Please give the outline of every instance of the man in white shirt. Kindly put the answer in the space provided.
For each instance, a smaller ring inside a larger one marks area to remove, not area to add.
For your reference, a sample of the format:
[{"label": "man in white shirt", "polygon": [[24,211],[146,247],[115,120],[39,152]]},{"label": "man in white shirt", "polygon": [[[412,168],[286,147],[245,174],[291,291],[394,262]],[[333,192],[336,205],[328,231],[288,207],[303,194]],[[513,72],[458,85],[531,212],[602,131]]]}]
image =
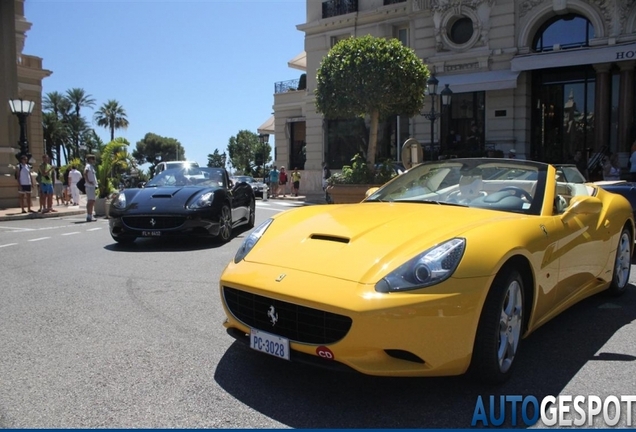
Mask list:
[{"label": "man in white shirt", "polygon": [[77,186],[77,182],[78,183],[82,177],[82,173],[77,170],[75,165],[73,165],[68,177],[69,181],[69,185],[71,190],[72,201],[72,205],[79,205],[80,199],[80,192]]},{"label": "man in white shirt", "polygon": [[84,171],[85,187],[87,199],[86,212],[87,216],[86,217],[86,222],[97,221],[93,216],[93,212],[96,196],[96,190],[97,184],[96,173],[94,167],[95,160],[95,156],[88,154],[87,157],[87,162]]},{"label": "man in white shirt", "polygon": [[[28,164],[28,157],[25,155],[21,155],[19,164],[16,168],[16,172],[15,177],[18,182],[18,191],[20,200],[21,212],[24,213],[31,213],[35,212],[31,208],[31,195],[32,187],[31,168]],[[25,210],[25,205],[26,203],[27,210]]]}]

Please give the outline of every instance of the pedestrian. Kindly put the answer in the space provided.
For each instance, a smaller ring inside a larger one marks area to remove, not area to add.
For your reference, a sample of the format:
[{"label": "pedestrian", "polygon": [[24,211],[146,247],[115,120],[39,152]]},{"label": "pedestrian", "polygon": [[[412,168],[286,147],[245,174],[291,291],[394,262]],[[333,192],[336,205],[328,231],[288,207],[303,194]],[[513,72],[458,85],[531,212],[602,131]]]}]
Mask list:
[{"label": "pedestrian", "polygon": [[630,164],[630,172],[631,180],[632,182],[636,182],[636,139],[633,144],[632,143],[630,158],[629,160]]},{"label": "pedestrian", "polygon": [[296,197],[298,197],[299,186],[301,177],[301,175],[296,166],[294,170],[291,175],[292,187],[292,195]]},{"label": "pedestrian", "polygon": [[[32,179],[31,172],[31,168],[28,164],[28,157],[25,155],[21,155],[19,164],[16,168],[15,177],[18,183],[18,191],[21,209],[21,213],[35,213],[31,208]],[[27,209],[25,211],[25,205]]]},{"label": "pedestrian", "polygon": [[52,207],[53,195],[53,167],[49,163],[49,156],[45,154],[42,157],[42,162],[39,167],[40,181],[40,187],[42,195],[41,201],[42,207],[41,213],[55,212]]},{"label": "pedestrian", "polygon": [[70,190],[71,191],[72,201],[71,205],[75,206],[79,206],[80,202],[80,191],[78,187],[77,188],[77,184],[82,178],[82,173],[76,169],[76,165],[72,165],[68,178]]},{"label": "pedestrian", "polygon": [[618,161],[618,155],[615,153],[610,153],[609,157],[604,157],[603,162],[603,180],[620,180],[620,167]]},{"label": "pedestrian", "polygon": [[87,199],[86,212],[86,222],[96,221],[93,215],[94,206],[96,197],[96,190],[97,184],[96,173],[94,167],[95,159],[95,155],[89,154],[86,158],[87,162],[84,171],[85,187]]},{"label": "pedestrian", "polygon": [[270,171],[269,174],[269,178],[271,190],[271,198],[276,198],[278,193],[279,185],[279,174],[280,174],[275,165],[274,165]]},{"label": "pedestrian", "polygon": [[282,190],[283,197],[287,196],[286,195],[286,186],[288,182],[288,179],[286,171],[284,166],[280,167],[279,180],[280,190]]},{"label": "pedestrian", "polygon": [[71,197],[70,190],[69,176],[70,172],[70,167],[68,167],[64,170],[63,179],[63,202],[65,206],[69,205]]},{"label": "pedestrian", "polygon": [[56,201],[57,206],[60,206],[60,201],[62,200],[63,202],[63,185],[62,181],[59,177],[59,168],[55,167],[53,171],[53,184]]},{"label": "pedestrian", "polygon": [[323,162],[322,185],[323,190],[325,193],[325,199],[329,204],[330,200],[330,197],[327,191],[328,184],[328,180],[331,176],[331,172],[326,162]]}]

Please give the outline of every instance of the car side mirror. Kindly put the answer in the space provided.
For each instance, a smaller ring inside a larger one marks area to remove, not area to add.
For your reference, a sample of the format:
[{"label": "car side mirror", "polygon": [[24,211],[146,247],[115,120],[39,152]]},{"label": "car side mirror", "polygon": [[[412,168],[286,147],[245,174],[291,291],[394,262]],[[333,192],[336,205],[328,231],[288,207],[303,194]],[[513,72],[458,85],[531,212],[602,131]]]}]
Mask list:
[{"label": "car side mirror", "polygon": [[573,196],[570,201],[569,205],[561,217],[563,223],[567,223],[578,215],[597,214],[601,212],[603,205],[600,199],[596,197],[580,195],[582,196]]},{"label": "car side mirror", "polygon": [[228,182],[228,186],[229,188],[233,188],[234,186],[234,185],[233,181],[229,180]]}]

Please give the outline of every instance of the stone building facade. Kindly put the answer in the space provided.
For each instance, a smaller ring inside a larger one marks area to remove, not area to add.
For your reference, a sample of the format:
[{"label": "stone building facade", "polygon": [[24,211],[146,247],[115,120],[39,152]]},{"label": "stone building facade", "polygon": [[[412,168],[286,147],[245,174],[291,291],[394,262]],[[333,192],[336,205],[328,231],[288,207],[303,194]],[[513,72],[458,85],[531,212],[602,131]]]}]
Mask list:
[{"label": "stone building facade", "polygon": [[[277,83],[274,104],[275,164],[292,167],[302,164],[304,192],[320,192],[321,163],[326,162],[334,169],[340,169],[359,149],[369,122],[346,119],[326,119],[316,112],[313,94],[316,84],[316,72],[322,59],[333,45],[343,38],[369,34],[380,37],[397,38],[413,49],[439,81],[438,93],[448,84],[453,93],[450,106],[441,108],[438,96],[435,109],[442,115],[433,125],[433,138],[430,122],[422,115],[404,119],[398,113],[381,124],[377,158],[399,160],[400,147],[409,136],[419,140],[427,159],[443,156],[486,155],[489,150],[506,153],[514,148],[518,157],[556,163],[569,161],[578,149],[592,161],[602,153],[618,153],[621,163],[626,167],[630,148],[635,139],[636,0],[330,0],[322,2],[307,0],[306,22],[296,27],[305,33],[305,51],[289,62],[289,66],[306,72],[306,86],[295,86],[295,81]],[[431,109],[431,98],[427,97],[423,114]]]},{"label": "stone building facade", "polygon": [[17,162],[15,155],[20,149],[19,139],[20,131],[18,119],[10,111],[9,100],[19,98],[35,102],[35,107],[27,120],[26,132],[30,151],[35,161],[39,162],[44,152],[41,103],[42,99],[42,80],[52,73],[42,68],[42,58],[30,55],[23,54],[26,35],[31,26],[24,16],[24,0],[1,0],[0,5],[0,208],[19,207],[16,183],[13,177],[14,167]]}]

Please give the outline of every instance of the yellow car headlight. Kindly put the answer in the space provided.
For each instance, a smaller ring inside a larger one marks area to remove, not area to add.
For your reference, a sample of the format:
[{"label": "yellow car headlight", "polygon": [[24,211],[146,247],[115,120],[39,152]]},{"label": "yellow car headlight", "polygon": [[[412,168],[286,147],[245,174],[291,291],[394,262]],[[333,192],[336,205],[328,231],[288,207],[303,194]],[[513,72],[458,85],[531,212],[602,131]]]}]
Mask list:
[{"label": "yellow car headlight", "polygon": [[390,273],[375,285],[375,291],[384,293],[397,292],[419,289],[440,283],[450,277],[456,269],[464,253],[466,240],[463,238],[454,238],[425,251]]},{"label": "yellow car headlight", "polygon": [[237,263],[244,259],[260,239],[264,233],[273,221],[273,219],[268,219],[251,232],[249,236],[245,238],[238,250],[234,258],[234,262]]}]

